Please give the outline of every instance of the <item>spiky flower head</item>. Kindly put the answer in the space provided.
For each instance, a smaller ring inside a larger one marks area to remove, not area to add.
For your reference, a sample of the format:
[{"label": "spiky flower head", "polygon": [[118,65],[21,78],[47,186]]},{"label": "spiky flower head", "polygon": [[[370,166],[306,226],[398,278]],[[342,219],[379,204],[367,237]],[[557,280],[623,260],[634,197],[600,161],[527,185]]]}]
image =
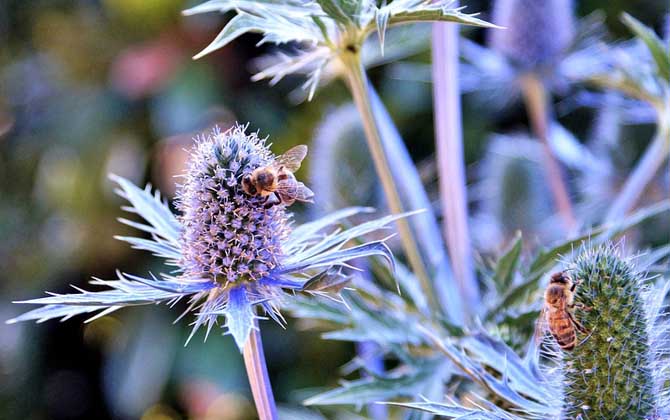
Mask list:
[{"label": "spiky flower head", "polygon": [[503,243],[514,237],[518,230],[545,238],[551,238],[555,233],[555,223],[546,223],[552,214],[552,208],[545,198],[549,193],[545,183],[539,181],[543,175],[541,164],[542,151],[538,143],[525,136],[519,135],[496,135],[491,138],[483,161],[478,169],[480,198],[479,209],[477,216],[478,222],[474,227],[474,236],[481,249],[492,249],[494,243]]},{"label": "spiky flower head", "polygon": [[622,257],[619,248],[611,244],[584,250],[576,259],[570,272],[577,284],[575,295],[575,316],[587,332],[578,334],[578,343],[573,350],[563,353],[562,372],[564,379],[564,394],[563,419],[620,419],[641,420],[650,419],[667,410],[663,389],[667,388],[667,362],[661,362],[667,355],[666,338],[658,335],[655,331],[659,327],[665,336],[667,328],[656,325],[660,306],[668,290],[654,291],[644,282],[643,275],[637,272],[629,261]]},{"label": "spiky flower head", "polygon": [[192,153],[184,183],[179,187],[177,207],[182,213],[179,219],[183,227],[182,238],[182,259],[180,264],[186,276],[194,278],[209,277],[220,283],[240,283],[256,281],[268,275],[278,264],[281,257],[281,243],[288,234],[288,216],[283,206],[266,206],[266,198],[258,196],[250,196],[242,190],[240,180],[258,167],[273,165],[274,158],[263,140],[254,133],[246,134],[243,127],[238,126],[225,133],[216,132],[200,140]]},{"label": "spiky flower head", "polygon": [[492,19],[494,23],[505,27],[507,30],[489,30],[489,43],[491,47],[504,55],[516,65],[526,70],[555,63],[565,51],[573,40],[575,28],[572,0],[550,0],[546,1],[528,0],[497,0],[494,7]]},{"label": "spiky flower head", "polygon": [[124,209],[142,216],[146,224],[120,219],[124,223],[150,234],[152,239],[132,237],[117,237],[136,248],[150,251],[177,268],[172,274],[151,275],[147,278],[118,272],[118,280],[95,279],[91,284],[106,286],[108,290],[92,292],[77,288],[78,294],[61,294],[20,302],[44,305],[7,322],[30,320],[42,321],[98,312],[92,319],[107,314],[125,306],[165,302],[171,305],[188,298],[190,304],[184,314],[194,311],[195,319],[190,339],[201,326],[206,326],[208,333],[222,315],[225,319],[224,326],[242,349],[256,321],[258,307],[277,322],[283,322],[278,306],[287,291],[303,291],[321,294],[340,290],[346,278],[340,270],[350,259],[378,255],[393,263],[392,254],[382,239],[351,247],[346,246],[360,236],[380,229],[403,215],[395,215],[373,220],[345,230],[325,231],[340,220],[370,210],[365,208],[344,209],[293,229],[289,228],[290,216],[283,204],[268,206],[265,199],[246,194],[241,187],[242,177],[260,166],[272,165],[275,159],[264,140],[238,125],[225,132],[215,131],[197,139],[183,184],[179,188],[177,206],[182,214],[175,216],[157,192],[152,192],[150,185],[142,190],[123,178],[111,176],[120,186],[118,193],[132,204]]}]

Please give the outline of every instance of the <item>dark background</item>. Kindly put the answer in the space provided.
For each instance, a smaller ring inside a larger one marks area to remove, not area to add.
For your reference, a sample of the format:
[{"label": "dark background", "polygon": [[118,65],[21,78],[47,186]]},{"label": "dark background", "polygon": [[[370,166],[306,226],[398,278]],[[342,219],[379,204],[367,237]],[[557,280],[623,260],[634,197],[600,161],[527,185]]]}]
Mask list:
[{"label": "dark background", "polygon": [[[259,37],[250,35],[197,62],[189,58],[211,41],[228,17],[215,14],[185,18],[179,12],[192,3],[175,0],[1,1],[0,6],[0,319],[8,319],[25,309],[9,302],[39,296],[45,291],[67,292],[69,284],[83,286],[92,275],[112,279],[116,269],[140,274],[161,270],[160,262],[113,239],[112,235],[132,232],[115,220],[122,215],[121,204],[106,176],[111,171],[142,185],[149,181],[170,197],[174,192],[174,175],[181,172],[184,148],[190,144],[192,135],[215,124],[226,127],[237,120],[270,137],[276,152],[298,143],[311,143],[316,125],[337,105],[350,100],[340,80],[319,91],[312,102],[295,105],[287,97],[302,81],[292,77],[274,87],[250,82],[250,60],[268,51],[268,47],[255,48]],[[127,309],[85,325],[78,319],[62,323],[0,325],[0,419],[239,419],[255,417],[240,355],[230,338],[213,333],[205,345],[200,337],[184,348],[189,322],[172,323],[180,311],[160,306]],[[320,340],[317,333],[298,330],[298,321],[290,320],[286,332],[269,321],[262,326],[276,400],[283,404],[297,406],[308,388],[336,385],[340,367],[354,355],[351,344]],[[370,71],[415,160],[429,167],[434,148],[430,84],[393,78],[385,66]],[[514,104],[503,113],[483,113],[466,98],[464,105],[465,153],[469,169],[484,159],[488,135],[527,125],[521,104]],[[630,36],[617,19],[623,8],[659,31],[668,2],[658,1],[579,1],[577,11],[580,16],[602,9],[614,38]],[[589,132],[594,112],[584,110],[562,117],[562,122],[580,138]],[[650,124],[628,128],[640,151],[654,129]],[[486,19],[490,4],[485,1],[467,1],[468,11],[482,11]],[[429,55],[427,44],[412,60],[428,63]],[[468,30],[467,36],[479,42],[485,38],[480,30]],[[297,219],[307,217],[301,207]],[[307,177],[307,169],[297,175]]]}]

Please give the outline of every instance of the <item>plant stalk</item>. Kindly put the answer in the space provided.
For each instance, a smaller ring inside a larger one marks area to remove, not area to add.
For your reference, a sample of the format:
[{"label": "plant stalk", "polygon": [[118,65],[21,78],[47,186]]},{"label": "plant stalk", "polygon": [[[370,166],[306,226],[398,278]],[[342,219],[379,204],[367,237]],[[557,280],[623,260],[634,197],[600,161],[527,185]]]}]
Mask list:
[{"label": "plant stalk", "polygon": [[663,124],[661,119],[656,135],[631,173],[626,180],[623,187],[605,216],[605,222],[608,223],[616,222],[625,216],[627,212],[631,210],[639,199],[645,188],[664,163],[670,153],[670,125]]},{"label": "plant stalk", "polygon": [[458,25],[445,23],[434,23],[432,38],[432,59],[433,91],[435,132],[441,207],[443,215],[443,227],[461,296],[465,302],[464,308],[479,308],[480,297],[473,266],[471,244],[468,222],[467,195],[465,175],[461,115],[460,90],[458,79],[459,56],[458,49]]},{"label": "plant stalk", "polygon": [[255,324],[244,346],[243,354],[246,370],[253,396],[259,419],[262,420],[278,420],[277,412],[273,394],[267,370],[260,332],[256,319]]},{"label": "plant stalk", "polygon": [[[341,61],[344,66],[346,79],[356,105],[362,120],[366,139],[372,156],[376,171],[381,181],[386,200],[392,214],[399,214],[403,212],[403,207],[383,147],[377,124],[372,111],[368,89],[368,81],[361,63],[359,52],[346,51],[341,54]],[[432,308],[438,309],[436,297],[429,277],[426,271],[424,263],[407,219],[403,218],[396,221],[400,238],[410,266],[412,270],[419,280]]]},{"label": "plant stalk", "polygon": [[560,164],[556,159],[551,149],[549,138],[549,121],[547,92],[541,80],[535,74],[527,74],[521,78],[521,88],[530,122],[534,135],[541,141],[543,148],[545,170],[556,207],[562,219],[568,233],[572,233],[576,227],[576,220],[573,211],[567,187],[564,180]]}]

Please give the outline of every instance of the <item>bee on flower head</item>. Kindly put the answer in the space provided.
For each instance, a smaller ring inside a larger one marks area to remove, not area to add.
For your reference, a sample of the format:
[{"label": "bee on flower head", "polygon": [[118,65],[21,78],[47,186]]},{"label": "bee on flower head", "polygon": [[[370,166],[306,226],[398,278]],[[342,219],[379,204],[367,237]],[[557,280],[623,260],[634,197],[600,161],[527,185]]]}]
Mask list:
[{"label": "bee on flower head", "polygon": [[267,205],[283,204],[289,206],[296,201],[311,202],[314,195],[312,191],[301,182],[297,181],[293,173],[299,169],[302,161],[305,157],[307,153],[307,146],[303,145],[299,145],[289,149],[285,154],[281,155],[270,165],[257,168],[242,178],[242,187],[245,193],[252,196],[256,196],[267,197]]},{"label": "bee on flower head", "polygon": [[[587,331],[575,317],[574,310],[576,306],[574,299],[575,290],[578,285],[566,272],[562,271],[553,274],[544,295],[545,305],[543,309],[541,318],[545,318],[549,331],[554,338],[561,349],[568,351],[573,350],[577,342],[577,332],[584,334],[588,333]],[[588,308],[581,308],[587,310]]]},{"label": "bee on flower head", "polygon": [[[119,186],[117,192],[132,205],[126,209],[138,215],[144,222],[119,219],[124,223],[151,234],[151,239],[123,236],[117,238],[163,258],[174,268],[169,272],[145,277],[119,272],[114,280],[94,279],[92,285],[106,286],[106,290],[89,291],[79,288],[72,294],[57,294],[22,302],[40,306],[7,322],[69,318],[81,314],[92,314],[93,319],[127,306],[161,303],[174,304],[181,300],[189,300],[185,313],[193,313],[195,318],[189,340],[204,326],[207,335],[216,324],[233,337],[240,350],[244,348],[260,316],[265,315],[280,323],[284,322],[279,309],[282,301],[291,297],[295,292],[316,290],[320,293],[338,293],[349,278],[341,274],[340,268],[349,266],[351,259],[381,255],[393,268],[393,256],[383,241],[368,241],[354,247],[347,246],[354,239],[377,230],[405,215],[396,215],[348,229],[337,228],[340,221],[365,210],[359,208],[343,209],[307,225],[294,226],[285,205],[268,205],[266,198],[275,193],[283,204],[311,198],[311,192],[292,176],[307,152],[306,146],[299,146],[276,158],[266,142],[255,133],[246,133],[246,126],[236,125],[225,132],[217,130],[198,137],[190,153],[183,183],[177,186],[176,215],[160,194],[149,186],[141,188],[118,176],[111,177]],[[272,174],[272,182],[264,176]]]}]

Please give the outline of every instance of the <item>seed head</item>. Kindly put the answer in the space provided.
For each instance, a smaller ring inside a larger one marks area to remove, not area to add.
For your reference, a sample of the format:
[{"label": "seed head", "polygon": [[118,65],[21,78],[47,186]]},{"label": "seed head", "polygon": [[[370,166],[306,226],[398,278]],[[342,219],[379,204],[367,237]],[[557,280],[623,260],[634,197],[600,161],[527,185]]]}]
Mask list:
[{"label": "seed head", "polygon": [[266,145],[255,133],[247,134],[243,126],[236,126],[225,132],[215,131],[211,134],[199,138],[191,156],[185,182],[179,187],[177,207],[181,212],[179,219],[183,227],[182,238],[182,257],[181,266],[186,277],[195,278],[211,277],[220,283],[235,283],[255,281],[266,276],[277,265],[281,255],[281,243],[288,233],[288,217],[283,205],[266,208],[265,198],[246,194],[242,189],[241,178],[258,167],[271,165],[275,158]]}]

